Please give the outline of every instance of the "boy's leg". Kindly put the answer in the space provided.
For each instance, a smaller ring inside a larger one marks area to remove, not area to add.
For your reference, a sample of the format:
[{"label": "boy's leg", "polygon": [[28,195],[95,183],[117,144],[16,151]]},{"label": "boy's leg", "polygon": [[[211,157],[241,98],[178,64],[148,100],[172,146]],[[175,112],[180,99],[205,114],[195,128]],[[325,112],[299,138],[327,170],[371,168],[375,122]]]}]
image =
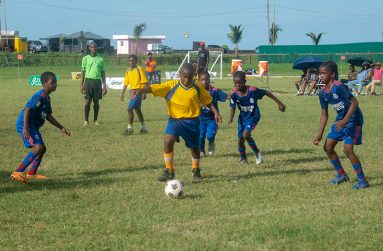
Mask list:
[{"label": "boy's leg", "polygon": [[246,152],[245,143],[244,145],[245,139],[243,138],[239,138],[238,141],[238,149],[240,156],[240,163],[247,163],[247,159]]},{"label": "boy's leg", "polygon": [[92,101],[89,97],[89,99],[85,99],[85,104],[84,111],[85,119],[84,126],[88,125],[89,124],[89,120],[90,106]]},{"label": "boy's leg", "polygon": [[94,111],[94,122],[97,126],[98,124],[97,120],[98,122],[99,106],[99,99],[93,99],[94,107],[93,105]]},{"label": "boy's leg", "polygon": [[331,139],[326,139],[324,146],[324,149],[330,161],[337,173],[336,177],[328,182],[333,185],[337,185],[344,182],[349,180],[349,178],[345,172],[341,164],[338,156],[334,150],[336,145],[337,145],[338,141]]},{"label": "boy's leg", "polygon": [[163,153],[165,165],[166,168],[163,173],[158,179],[160,181],[164,182],[171,179],[174,179],[175,175],[174,168],[174,146],[176,138],[174,135],[170,134],[165,134],[164,139],[164,155]]},{"label": "boy's leg", "polygon": [[205,154],[205,140],[207,132],[207,125],[206,121],[200,120],[199,124],[200,126],[199,142],[199,146],[201,153],[201,155]]},{"label": "boy's leg", "polygon": [[354,145],[352,144],[345,144],[344,147],[344,152],[350,161],[352,165],[358,180],[358,181],[353,187],[353,189],[367,188],[369,185],[367,180],[365,176],[363,171],[362,166],[359,159],[356,155],[353,148],[354,148]]},{"label": "boy's leg", "polygon": [[138,109],[135,109],[139,123],[140,123],[140,133],[143,134],[144,134],[148,133],[147,129],[145,127],[144,119],[143,114],[141,108],[136,108]]},{"label": "boy's leg", "polygon": [[200,149],[198,146],[194,148],[191,148],[192,160],[192,167],[193,179],[195,180],[199,180],[203,178],[201,174],[200,173]]},{"label": "boy's leg", "polygon": [[215,138],[217,133],[218,127],[217,123],[214,121],[209,121],[208,125],[207,126],[207,139],[209,143],[208,148],[208,152],[209,156],[212,156],[214,154],[215,150]]}]

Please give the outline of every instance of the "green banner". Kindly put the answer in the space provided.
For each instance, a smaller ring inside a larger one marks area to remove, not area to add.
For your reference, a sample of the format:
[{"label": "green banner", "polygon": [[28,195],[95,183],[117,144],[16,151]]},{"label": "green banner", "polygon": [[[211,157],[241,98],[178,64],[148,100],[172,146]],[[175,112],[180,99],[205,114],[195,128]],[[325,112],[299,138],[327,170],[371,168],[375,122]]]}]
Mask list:
[{"label": "green banner", "polygon": [[[40,79],[40,75],[31,75],[29,79],[29,81],[28,81],[30,86],[41,86],[42,84]],[[56,79],[59,80],[59,76],[57,75],[56,74]]]}]

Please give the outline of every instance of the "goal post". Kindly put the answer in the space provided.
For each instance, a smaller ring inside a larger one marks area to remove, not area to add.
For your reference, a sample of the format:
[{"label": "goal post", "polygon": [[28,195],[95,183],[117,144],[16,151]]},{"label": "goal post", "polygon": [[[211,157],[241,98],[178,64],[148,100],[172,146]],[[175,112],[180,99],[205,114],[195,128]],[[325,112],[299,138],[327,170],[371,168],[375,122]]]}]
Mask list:
[{"label": "goal post", "polygon": [[[212,79],[222,79],[223,75],[223,61],[222,52],[220,51],[209,51],[209,67],[208,71]],[[178,78],[179,76],[179,71],[181,67],[184,63],[198,63],[198,51],[188,51],[178,69],[177,70],[175,77]]]}]

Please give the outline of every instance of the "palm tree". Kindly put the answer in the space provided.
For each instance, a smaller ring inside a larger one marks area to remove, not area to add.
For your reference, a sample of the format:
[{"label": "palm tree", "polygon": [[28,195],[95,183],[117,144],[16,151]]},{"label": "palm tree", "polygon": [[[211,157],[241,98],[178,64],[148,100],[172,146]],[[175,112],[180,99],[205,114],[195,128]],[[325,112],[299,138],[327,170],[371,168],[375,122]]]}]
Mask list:
[{"label": "palm tree", "polygon": [[282,28],[274,22],[273,22],[269,32],[270,32],[270,41],[269,41],[271,45],[275,45],[276,42],[278,38],[278,33],[282,31]]},{"label": "palm tree", "polygon": [[318,45],[322,36],[323,35],[327,33],[323,32],[322,32],[317,35],[315,33],[311,32],[310,33],[306,33],[306,37],[307,36],[311,38],[313,43],[316,45]]},{"label": "palm tree", "polygon": [[227,35],[227,36],[232,43],[235,44],[235,55],[238,56],[238,43],[241,41],[242,37],[242,33],[244,29],[245,28],[241,28],[241,25],[237,26],[238,25],[229,25],[230,31]]},{"label": "palm tree", "polygon": [[133,31],[133,35],[135,38],[136,45],[135,46],[135,54],[137,55],[138,42],[141,37],[142,33],[146,30],[146,24],[144,23],[140,23],[142,24],[139,24],[135,26]]}]

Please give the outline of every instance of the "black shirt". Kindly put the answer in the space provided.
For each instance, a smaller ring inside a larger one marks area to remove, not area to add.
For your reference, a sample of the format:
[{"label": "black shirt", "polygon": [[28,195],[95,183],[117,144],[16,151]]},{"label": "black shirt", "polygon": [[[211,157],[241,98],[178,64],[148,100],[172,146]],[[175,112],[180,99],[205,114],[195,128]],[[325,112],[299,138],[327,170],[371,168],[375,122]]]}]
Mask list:
[{"label": "black shirt", "polygon": [[204,68],[206,67],[209,56],[209,51],[205,50],[206,49],[201,49],[198,53],[198,68]]}]

